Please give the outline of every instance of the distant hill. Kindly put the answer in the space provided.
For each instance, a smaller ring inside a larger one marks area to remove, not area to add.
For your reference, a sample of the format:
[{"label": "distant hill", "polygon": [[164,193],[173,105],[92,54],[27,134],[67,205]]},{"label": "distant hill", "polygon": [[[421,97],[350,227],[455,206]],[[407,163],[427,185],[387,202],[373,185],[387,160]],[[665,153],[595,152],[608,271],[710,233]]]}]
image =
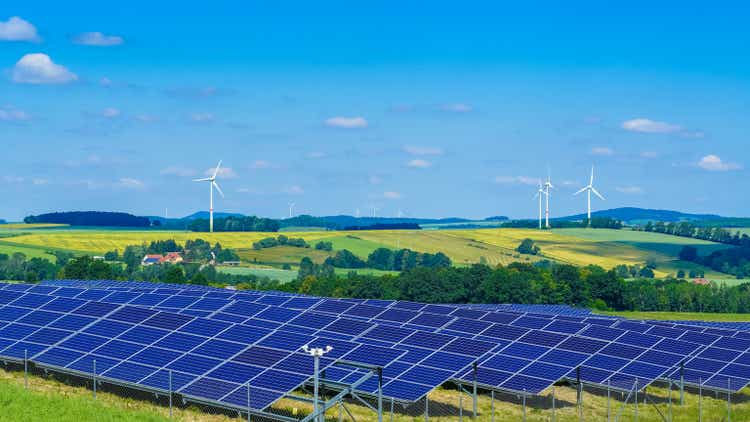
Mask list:
[{"label": "distant hill", "polygon": [[[208,211],[199,211],[194,213],[187,216],[180,218],[184,220],[209,219],[210,216]],[[230,217],[242,217],[245,215],[237,213],[214,212],[214,219]]]},{"label": "distant hill", "polygon": [[281,220],[281,227],[324,227],[333,230],[340,230],[349,227],[356,227],[360,228],[379,225],[409,224],[413,225],[432,224],[442,224],[470,222],[471,220],[459,218],[427,219],[421,218],[389,217],[357,217],[345,215],[325,216],[318,217],[307,215],[301,215],[290,218]]},{"label": "distant hill", "polygon": [[28,216],[24,218],[24,222],[29,224],[36,223],[49,223],[68,224],[72,226],[89,226],[112,227],[148,227],[152,224],[149,219],[145,217],[139,217],[131,214],[119,212],[83,211],[75,211],[71,212],[58,212]]},{"label": "distant hill", "polygon": [[7,224],[7,221],[3,219],[0,219],[0,224]]},{"label": "distant hill", "polygon": [[[692,214],[669,210],[664,210],[648,209],[632,207],[623,207],[592,212],[592,217],[613,218],[627,223],[636,222],[655,221],[672,222],[691,221],[696,222],[716,220],[724,218],[713,214]],[[587,218],[586,214],[578,214],[557,218],[554,220],[565,221],[577,221]]]}]

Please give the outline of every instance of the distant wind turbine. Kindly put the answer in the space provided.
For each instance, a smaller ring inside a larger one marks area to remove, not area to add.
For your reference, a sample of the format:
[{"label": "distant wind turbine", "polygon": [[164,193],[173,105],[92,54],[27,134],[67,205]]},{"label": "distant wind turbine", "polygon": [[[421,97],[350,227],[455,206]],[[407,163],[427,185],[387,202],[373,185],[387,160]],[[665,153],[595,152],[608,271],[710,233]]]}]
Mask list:
[{"label": "distant wind turbine", "polygon": [[221,160],[220,160],[212,176],[205,178],[197,179],[193,179],[194,182],[201,182],[208,181],[210,188],[210,197],[209,220],[209,231],[213,233],[213,214],[214,210],[213,203],[213,190],[215,187],[223,199],[224,195],[222,191],[216,181],[216,178],[220,169],[221,164]]},{"label": "distant wind turbine", "polygon": [[550,196],[551,192],[549,191],[555,187],[552,185],[549,173],[548,172],[548,177],[546,182],[544,184],[544,191],[546,203],[545,214],[545,227],[549,229],[550,227],[549,219],[550,213],[550,209],[549,204]]},{"label": "distant wind turbine", "polygon": [[538,199],[538,226],[540,230],[542,227],[542,197],[547,194],[543,187],[542,181],[543,180],[539,179],[537,191],[533,199]]},{"label": "distant wind turbine", "polygon": [[293,202],[289,204],[289,218],[292,218],[293,216],[293,209],[296,204]]},{"label": "distant wind turbine", "polygon": [[606,199],[593,187],[594,173],[594,168],[592,165],[591,169],[590,180],[589,184],[573,194],[577,195],[585,191],[587,192],[587,211],[588,225],[591,226],[591,194],[592,192],[601,199],[604,200]]}]

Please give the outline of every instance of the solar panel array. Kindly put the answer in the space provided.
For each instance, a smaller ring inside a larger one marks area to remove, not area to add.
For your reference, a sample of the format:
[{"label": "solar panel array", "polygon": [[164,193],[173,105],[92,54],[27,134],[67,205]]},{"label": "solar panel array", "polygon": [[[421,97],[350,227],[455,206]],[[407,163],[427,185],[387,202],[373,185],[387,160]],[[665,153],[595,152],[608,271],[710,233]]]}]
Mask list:
[{"label": "solar panel array", "polygon": [[[355,303],[377,307],[398,309],[402,316],[417,310],[427,314],[448,315],[462,319],[476,319],[494,322],[505,322],[516,327],[505,333],[478,332],[477,323],[456,329],[455,324],[436,327],[418,319],[398,321],[406,326],[470,339],[483,337],[496,345],[494,354],[489,352],[480,360],[477,375],[485,385],[506,390],[518,391],[539,392],[561,378],[571,378],[602,385],[607,383],[616,388],[631,389],[637,378],[638,385],[645,386],[657,379],[677,373],[680,363],[686,364],[681,372],[689,382],[700,380],[706,387],[727,387],[728,378],[732,378],[731,385],[744,386],[749,376],[744,366],[736,367],[720,360],[710,362],[714,367],[724,362],[725,371],[697,374],[692,370],[705,369],[700,358],[685,360],[699,352],[708,355],[718,349],[723,354],[728,356],[726,350],[746,352],[746,343],[736,339],[728,349],[724,341],[715,345],[695,340],[691,333],[696,331],[715,336],[743,336],[735,331],[713,330],[683,325],[664,323],[647,324],[620,319],[596,317],[580,318],[565,315],[519,314],[503,312],[486,312],[464,309],[460,306],[430,305],[402,302],[347,299],[340,301],[345,309]],[[256,295],[215,291],[206,295],[247,300],[254,300],[283,306],[290,298],[276,294]],[[577,335],[585,339],[554,343],[560,334]],[[473,379],[473,373],[465,372],[458,379],[466,381]],[[310,306],[323,298],[308,298],[304,306]],[[570,371],[563,377],[556,376],[566,370]],[[317,312],[331,312],[326,309],[316,308]],[[386,319],[380,323],[393,324],[392,320]],[[549,324],[549,318],[562,320]],[[598,327],[609,327],[615,330],[606,331]],[[545,366],[540,363],[551,363],[557,366]],[[519,343],[512,345],[504,345],[508,341]],[[624,331],[634,331],[620,336]],[[522,364],[517,372],[513,369]]]},{"label": "solar panel array", "polygon": [[[0,285],[0,355],[18,359],[25,349],[36,363],[90,374],[93,357],[97,356],[97,372],[106,378],[143,387],[165,390],[167,370],[173,370],[174,391],[199,400],[210,400],[237,407],[246,407],[246,382],[250,380],[252,407],[261,410],[310,379],[313,359],[298,352],[302,344],[333,345],[335,350],[324,363],[326,378],[346,382],[356,381],[362,372],[331,365],[336,358],[384,366],[384,395],[403,402],[415,401],[449,379],[469,383],[475,378],[480,385],[497,390],[537,394],[563,378],[628,390],[637,382],[640,389],[656,380],[682,375],[688,383],[702,383],[706,388],[739,390],[750,382],[750,333],[672,323],[651,323],[612,318],[477,309],[459,306],[353,299],[336,300],[275,292],[234,292],[216,288],[131,282],[98,282],[93,290],[90,283],[51,281],[41,285]],[[378,380],[372,379],[360,386],[362,392],[374,394]],[[178,327],[154,325],[159,318],[186,322]],[[57,326],[84,317],[94,318],[85,326]],[[112,309],[103,315],[86,315],[87,308]],[[75,345],[93,338],[106,343]],[[48,307],[69,306],[80,305],[73,309]]]}]

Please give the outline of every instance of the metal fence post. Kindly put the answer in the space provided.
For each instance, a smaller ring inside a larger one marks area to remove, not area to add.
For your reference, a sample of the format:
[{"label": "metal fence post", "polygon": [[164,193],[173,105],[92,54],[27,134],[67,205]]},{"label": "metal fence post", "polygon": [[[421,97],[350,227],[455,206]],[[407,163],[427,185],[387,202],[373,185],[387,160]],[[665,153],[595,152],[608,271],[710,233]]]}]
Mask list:
[{"label": "metal fence post", "polygon": [[459,422],[463,422],[463,387],[459,385]]},{"label": "metal fence post", "polygon": [[727,422],[731,422],[731,380],[732,379],[728,378],[727,383]]},{"label": "metal fence post", "polygon": [[390,422],[393,422],[394,416],[394,400],[395,399],[391,398],[390,405]]},{"label": "metal fence post", "polygon": [[611,382],[608,378],[607,383],[607,422],[610,422],[611,418],[610,401],[611,403],[611,388],[610,390],[611,384]]},{"label": "metal fence post", "polygon": [[495,399],[494,390],[492,390],[491,393],[491,422],[495,422],[495,405],[494,403]]},{"label": "metal fence post", "polygon": [[684,361],[680,363],[680,404],[681,406],[685,404],[684,401]]},{"label": "metal fence post", "polygon": [[699,377],[699,384],[698,388],[699,394],[699,408],[698,412],[699,418],[699,422],[702,422],[702,378]]},{"label": "metal fence post", "polygon": [[173,396],[172,398],[173,392],[173,387],[172,370],[170,369],[168,373],[169,377],[169,418],[171,419],[173,415]]},{"label": "metal fence post", "polygon": [[556,420],[556,405],[555,388],[556,387],[552,386],[552,419],[551,417],[552,422],[555,422]]},{"label": "metal fence post", "polygon": [[476,421],[477,415],[477,403],[478,399],[477,394],[477,364],[476,360],[473,364],[473,416],[472,420]]},{"label": "metal fence post", "polygon": [[250,422],[251,420],[251,395],[250,382],[248,379],[247,386],[247,421]]},{"label": "metal fence post", "polygon": [[634,391],[635,397],[634,396],[635,400],[634,399],[635,407],[635,412],[634,416],[636,422],[638,421],[638,382],[637,377],[634,384],[635,393]]},{"label": "metal fence post", "polygon": [[424,414],[425,418],[425,422],[428,422],[429,420],[429,400],[427,395],[425,395],[425,409]]},{"label": "metal fence post", "polygon": [[526,389],[524,389],[522,400],[523,402],[522,409],[523,407],[523,422],[526,422]]},{"label": "metal fence post", "polygon": [[96,383],[97,383],[96,378],[96,359],[94,359],[93,362],[92,376],[93,382],[93,398],[96,399],[96,392],[97,388]]},{"label": "metal fence post", "polygon": [[[383,384],[382,367],[377,367],[378,382],[378,386],[377,399],[378,404],[377,411],[378,422],[383,422],[383,399],[382,390]],[[343,407],[343,402],[342,405]]]},{"label": "metal fence post", "polygon": [[25,349],[24,352],[24,385],[25,389],[28,389],[28,356],[27,349]]},{"label": "metal fence post", "polygon": [[668,384],[669,391],[668,389],[668,422],[672,422],[673,417],[672,410],[672,395],[671,397],[672,389],[672,383],[671,378]]}]

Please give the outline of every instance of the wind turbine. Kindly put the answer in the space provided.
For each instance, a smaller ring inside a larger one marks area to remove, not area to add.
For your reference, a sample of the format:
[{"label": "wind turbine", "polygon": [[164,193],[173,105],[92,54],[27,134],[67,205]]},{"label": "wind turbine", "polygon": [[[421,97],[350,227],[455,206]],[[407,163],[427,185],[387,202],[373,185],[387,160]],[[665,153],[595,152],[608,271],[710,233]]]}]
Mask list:
[{"label": "wind turbine", "polygon": [[542,227],[542,196],[546,195],[548,193],[544,190],[541,179],[539,179],[537,192],[536,193],[533,199],[538,199],[539,210],[538,217],[538,226],[540,230]]},{"label": "wind turbine", "polygon": [[218,184],[216,182],[216,178],[220,169],[221,164],[221,160],[220,160],[212,176],[205,178],[197,179],[193,179],[194,182],[201,182],[208,181],[210,188],[210,197],[209,220],[209,231],[213,233],[213,214],[214,210],[213,205],[213,190],[215,187],[223,199],[224,195]]},{"label": "wind turbine", "polygon": [[544,191],[546,203],[545,214],[545,226],[548,230],[550,228],[549,219],[550,211],[549,207],[550,189],[552,189],[555,187],[551,183],[550,176],[548,172],[548,177],[546,182],[544,184]]},{"label": "wind turbine", "polygon": [[289,205],[289,218],[292,218],[293,216],[293,209],[296,204],[293,202],[292,201]]},{"label": "wind turbine", "polygon": [[592,165],[591,169],[590,180],[589,184],[573,194],[577,195],[585,191],[587,192],[587,211],[588,225],[591,226],[591,194],[592,192],[601,199],[605,200],[603,196],[593,187],[594,173],[594,168]]}]

